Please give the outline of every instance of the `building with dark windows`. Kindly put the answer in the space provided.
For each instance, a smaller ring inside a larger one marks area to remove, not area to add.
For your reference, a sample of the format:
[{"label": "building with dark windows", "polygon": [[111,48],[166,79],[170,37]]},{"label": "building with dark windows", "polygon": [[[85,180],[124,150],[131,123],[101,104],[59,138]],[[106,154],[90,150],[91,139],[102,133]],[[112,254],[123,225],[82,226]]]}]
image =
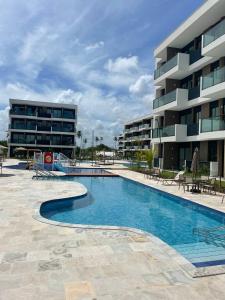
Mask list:
[{"label": "building with dark windows", "polygon": [[135,151],[144,150],[149,150],[151,147],[151,133],[152,129],[153,117],[152,115],[146,115],[131,121],[127,122],[124,127],[123,145],[124,153],[126,157],[134,155]]},{"label": "building with dark windows", "polygon": [[75,105],[58,103],[42,102],[30,101],[24,100],[10,99],[9,123],[8,138],[9,138],[8,145],[8,154],[11,158],[15,153],[15,148],[22,147],[29,149],[39,149],[43,151],[51,151],[60,152],[70,157],[76,145],[75,137],[76,133],[77,113],[77,106]]},{"label": "building with dark windows", "polygon": [[225,135],[225,0],[211,0],[206,2],[197,10],[179,27],[158,46],[154,53],[156,61],[156,68],[154,76],[156,91],[156,97],[153,103],[153,108],[154,120],[153,125],[152,141],[156,149],[158,158],[162,159],[162,164],[164,169],[182,169],[184,165],[191,161],[194,149],[198,146],[200,159],[200,168],[214,168],[214,174],[220,175],[224,175]]}]

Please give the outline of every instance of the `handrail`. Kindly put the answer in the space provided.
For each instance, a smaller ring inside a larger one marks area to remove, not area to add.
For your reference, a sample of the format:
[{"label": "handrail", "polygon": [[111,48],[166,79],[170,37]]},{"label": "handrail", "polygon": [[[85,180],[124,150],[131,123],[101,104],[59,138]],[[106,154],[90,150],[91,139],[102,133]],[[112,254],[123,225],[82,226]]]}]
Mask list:
[{"label": "handrail", "polygon": [[35,164],[33,168],[34,169],[36,173],[36,177],[57,177],[57,175],[50,171],[46,170],[40,166],[36,164]]}]

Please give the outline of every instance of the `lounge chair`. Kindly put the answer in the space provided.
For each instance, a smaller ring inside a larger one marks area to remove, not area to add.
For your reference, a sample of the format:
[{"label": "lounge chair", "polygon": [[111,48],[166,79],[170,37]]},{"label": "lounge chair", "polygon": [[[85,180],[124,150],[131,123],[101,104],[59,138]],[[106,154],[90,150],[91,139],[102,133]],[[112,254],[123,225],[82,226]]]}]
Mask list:
[{"label": "lounge chair", "polygon": [[168,184],[172,185],[174,183],[178,183],[179,185],[179,189],[182,182],[183,184],[184,180],[184,171],[180,171],[179,174],[178,172],[174,179],[163,179],[162,184]]},{"label": "lounge chair", "polygon": [[216,196],[216,178],[212,178],[209,182],[207,185],[207,183],[202,185],[203,192],[209,192],[211,195],[211,191],[212,193],[213,191]]}]

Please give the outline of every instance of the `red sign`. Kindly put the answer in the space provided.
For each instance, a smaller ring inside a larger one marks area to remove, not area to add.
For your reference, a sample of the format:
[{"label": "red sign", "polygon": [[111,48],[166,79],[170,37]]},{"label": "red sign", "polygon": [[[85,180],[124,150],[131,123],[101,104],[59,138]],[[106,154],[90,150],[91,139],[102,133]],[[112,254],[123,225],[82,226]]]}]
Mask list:
[{"label": "red sign", "polygon": [[53,162],[53,153],[51,152],[45,152],[44,155],[44,163],[47,164],[52,164]]}]

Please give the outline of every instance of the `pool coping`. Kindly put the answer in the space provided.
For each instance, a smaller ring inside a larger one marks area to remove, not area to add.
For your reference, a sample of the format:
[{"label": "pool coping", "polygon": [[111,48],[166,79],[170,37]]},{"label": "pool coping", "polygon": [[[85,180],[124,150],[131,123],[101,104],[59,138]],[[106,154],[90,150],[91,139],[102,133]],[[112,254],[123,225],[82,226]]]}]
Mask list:
[{"label": "pool coping", "polygon": [[[38,221],[44,223],[51,225],[63,227],[73,228],[87,230],[102,230],[121,231],[125,231],[137,234],[146,237],[152,241],[170,256],[178,265],[184,271],[190,276],[194,278],[219,275],[225,273],[225,265],[210,266],[204,267],[196,267],[183,256],[172,247],[153,234],[137,228],[120,226],[98,225],[73,224],[69,223],[54,221],[46,218],[41,215],[40,210],[43,203],[52,202],[56,202],[61,200],[65,200],[78,199],[86,196],[88,192],[87,188],[82,184],[86,191],[78,195],[56,199],[45,200],[38,202],[34,210],[33,218]],[[207,209],[213,210],[222,214],[224,213],[215,209],[194,202],[186,198],[180,197],[156,188],[147,184],[125,177],[127,176],[118,175],[118,176],[153,189],[160,192],[167,194],[174,197],[184,199],[185,201],[189,201],[199,206],[209,208]],[[66,175],[62,175],[58,177],[67,177]]]}]

